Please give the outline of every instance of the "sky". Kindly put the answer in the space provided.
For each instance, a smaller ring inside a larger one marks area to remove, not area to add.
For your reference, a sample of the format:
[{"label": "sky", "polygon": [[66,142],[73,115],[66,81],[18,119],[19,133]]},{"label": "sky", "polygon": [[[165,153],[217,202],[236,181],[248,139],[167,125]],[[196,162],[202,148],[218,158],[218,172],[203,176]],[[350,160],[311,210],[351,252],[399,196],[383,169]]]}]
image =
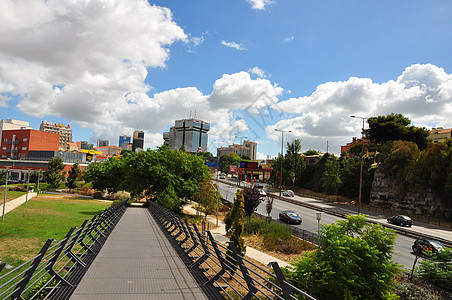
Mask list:
[{"label": "sky", "polygon": [[452,128],[452,0],[353,1],[259,0],[174,0],[170,1],[122,0],[1,0],[0,5],[0,118],[29,121],[36,130],[43,120],[71,125],[74,141],[87,140],[95,144],[98,139],[108,139],[111,145],[117,145],[119,135],[131,135],[134,129],[145,131],[145,147],[152,149],[163,144],[163,133],[179,119],[195,117],[211,123],[209,134],[209,151],[216,155],[216,148],[247,139],[257,143],[258,158],[277,155],[281,150],[281,130],[285,131],[284,144],[300,138],[303,152],[311,149],[340,155],[340,146],[361,135],[362,120],[350,115],[366,118],[400,112],[416,126]]}]

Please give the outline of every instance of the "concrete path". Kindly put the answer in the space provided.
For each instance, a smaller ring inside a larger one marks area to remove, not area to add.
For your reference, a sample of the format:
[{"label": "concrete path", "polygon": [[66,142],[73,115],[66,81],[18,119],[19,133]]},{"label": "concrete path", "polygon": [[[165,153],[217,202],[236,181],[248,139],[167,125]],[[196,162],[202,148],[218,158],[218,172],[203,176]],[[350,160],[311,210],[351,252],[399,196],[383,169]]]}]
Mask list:
[{"label": "concrete path", "polygon": [[[277,262],[280,267],[284,267],[290,264],[286,262],[274,257],[253,248],[246,246],[246,251],[245,256],[249,257],[256,260],[265,265],[267,265],[271,262]],[[225,224],[222,220],[218,220],[219,227],[211,230],[212,235],[216,241],[221,243],[225,243],[230,240],[226,236]],[[195,215],[197,211],[191,207],[195,204],[191,203],[184,206],[184,210],[190,214]],[[207,216],[207,218],[211,223],[216,224],[216,217]]]},{"label": "concrete path", "polygon": [[[11,200],[8,202],[6,202],[5,209],[5,217],[7,213],[13,210],[26,202],[26,195],[24,195],[12,200]],[[1,196],[0,212],[0,216],[3,216],[3,203],[4,197],[3,192],[5,191],[2,191]],[[37,196],[37,193],[35,192],[29,192],[27,201]]]},{"label": "concrete path", "polygon": [[70,299],[78,300],[85,299],[107,299],[111,300],[146,299],[207,299],[179,256],[147,209],[138,207],[129,207],[108,238],[100,252],[81,281]]}]

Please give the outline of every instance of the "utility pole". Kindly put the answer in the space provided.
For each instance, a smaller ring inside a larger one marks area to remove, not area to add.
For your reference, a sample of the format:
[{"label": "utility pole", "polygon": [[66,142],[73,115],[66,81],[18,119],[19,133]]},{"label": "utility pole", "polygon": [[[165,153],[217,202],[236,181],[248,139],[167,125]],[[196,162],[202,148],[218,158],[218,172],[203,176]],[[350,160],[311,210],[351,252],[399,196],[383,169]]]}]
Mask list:
[{"label": "utility pole", "polygon": [[280,191],[279,195],[281,199],[282,193],[282,184],[283,166],[283,161],[284,153],[283,155],[284,137],[284,132],[291,132],[291,130],[283,131],[285,130],[280,130],[275,128],[274,130],[280,132],[281,132],[281,158],[280,175]]},{"label": "utility pole", "polygon": [[364,123],[367,118],[355,116],[352,115],[351,118],[358,118],[363,120],[362,129],[362,136],[361,141],[362,147],[361,152],[361,156],[360,175],[360,185],[359,190],[358,209],[358,214],[362,213],[361,212],[362,200],[362,188],[363,170],[363,162],[364,144],[364,139],[363,141],[364,135]]}]

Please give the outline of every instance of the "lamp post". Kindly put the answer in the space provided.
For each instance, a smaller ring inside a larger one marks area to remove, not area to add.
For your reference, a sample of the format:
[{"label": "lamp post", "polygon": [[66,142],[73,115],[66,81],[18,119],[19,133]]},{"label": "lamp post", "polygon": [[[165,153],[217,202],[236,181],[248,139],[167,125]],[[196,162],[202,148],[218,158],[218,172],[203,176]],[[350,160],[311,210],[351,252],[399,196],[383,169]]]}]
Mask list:
[{"label": "lamp post", "polygon": [[[218,174],[220,170],[220,158],[218,148],[220,143],[227,142],[222,140],[222,141],[215,140],[214,142],[217,142],[217,158],[218,164],[217,179],[218,181]],[[219,206],[219,198],[217,194],[217,198],[216,215],[216,226],[218,226],[218,222]],[[219,187],[217,186],[218,187],[218,191],[219,191]]]},{"label": "lamp post", "polygon": [[4,199],[3,206],[2,219],[4,222],[5,216],[6,201],[7,189],[8,179],[9,171],[9,167],[6,167],[6,175],[5,182]]},{"label": "lamp post", "polygon": [[282,174],[283,166],[283,149],[284,143],[283,145],[284,137],[284,132],[291,132],[291,130],[280,130],[275,128],[274,130],[280,132],[281,132],[281,160],[280,177],[280,191],[279,195],[281,199],[282,193],[282,178],[283,172]]},{"label": "lamp post", "polygon": [[25,203],[27,206],[28,197],[29,187],[29,183],[31,171],[31,169],[28,169],[27,184],[26,200]]},{"label": "lamp post", "polygon": [[363,161],[364,143],[364,139],[363,141],[364,135],[364,123],[367,118],[356,116],[352,115],[351,118],[356,118],[361,119],[363,120],[362,131],[362,135],[361,142],[362,146],[361,153],[360,174],[360,184],[359,189],[358,208],[358,214],[362,213],[361,212],[362,198],[362,188],[363,168]]}]

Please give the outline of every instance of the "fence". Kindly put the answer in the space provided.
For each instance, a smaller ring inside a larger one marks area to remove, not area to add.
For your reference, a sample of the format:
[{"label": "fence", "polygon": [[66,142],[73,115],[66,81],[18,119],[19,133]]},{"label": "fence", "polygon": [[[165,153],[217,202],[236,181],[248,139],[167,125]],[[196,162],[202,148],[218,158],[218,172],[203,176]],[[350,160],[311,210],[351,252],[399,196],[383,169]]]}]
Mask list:
[{"label": "fence", "polygon": [[68,299],[103,245],[107,237],[120,219],[126,208],[126,200],[105,210],[90,220],[85,220],[79,228],[74,227],[70,229],[65,238],[59,241],[48,239],[38,254],[30,260],[11,270],[1,271],[6,265],[0,263],[0,299]]},{"label": "fence", "polygon": [[273,270],[273,274],[240,255],[233,242],[228,242],[228,247],[216,241],[208,230],[206,236],[201,234],[195,224],[190,224],[184,219],[153,202],[148,201],[150,211],[180,250],[185,258],[185,262],[191,271],[197,270],[202,273],[201,286],[212,286],[219,292],[214,296],[210,296],[211,299],[291,299],[304,299],[315,299],[286,281],[284,275],[276,262],[269,263]]}]

